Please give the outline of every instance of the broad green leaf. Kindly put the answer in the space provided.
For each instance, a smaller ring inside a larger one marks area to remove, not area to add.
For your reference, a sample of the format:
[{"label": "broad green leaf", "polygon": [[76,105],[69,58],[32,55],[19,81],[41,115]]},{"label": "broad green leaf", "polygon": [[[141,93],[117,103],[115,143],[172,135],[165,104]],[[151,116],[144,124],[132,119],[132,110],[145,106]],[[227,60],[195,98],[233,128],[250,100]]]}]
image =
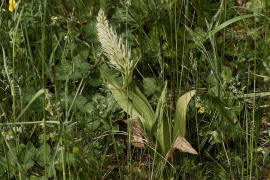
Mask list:
[{"label": "broad green leaf", "polygon": [[149,109],[152,109],[152,107],[149,103],[147,99],[137,86],[133,86],[134,88],[134,93],[140,97],[142,99]]},{"label": "broad green leaf", "polygon": [[101,73],[108,82],[110,84],[118,89],[120,89],[120,87],[113,77],[108,73],[104,70],[100,68],[100,71]]},{"label": "broad green leaf", "polygon": [[131,116],[134,117],[136,116],[139,117],[145,129],[150,132],[152,127],[154,123],[154,112],[150,105],[147,101],[145,97],[143,95],[135,85],[130,87],[128,91],[121,88],[119,86],[115,81],[109,74],[102,70],[101,71],[101,72],[108,82],[109,86],[110,91],[111,90],[112,94],[119,105],[123,110]]},{"label": "broad green leaf", "polygon": [[153,95],[156,91],[158,88],[156,80],[153,78],[145,78],[143,79],[143,83],[144,93],[148,96]]},{"label": "broad green leaf", "polygon": [[61,81],[67,80],[67,79],[69,75],[71,71],[72,73],[72,65],[71,63],[67,61],[63,61],[62,63],[61,61],[61,64],[56,65],[55,70],[55,79]]},{"label": "broad green leaf", "polygon": [[9,162],[12,166],[16,166],[17,163],[18,165],[18,157],[17,157],[15,149],[10,149],[8,152],[8,158],[10,162]]},{"label": "broad green leaf", "polygon": [[[37,163],[41,166],[44,166],[44,154],[46,150],[47,157],[49,160],[51,157],[51,148],[49,144],[46,144],[46,146],[44,144],[40,146],[40,149],[39,147],[36,153],[36,159]],[[44,148],[46,147],[46,149]]]},{"label": "broad green leaf", "polygon": [[93,104],[94,103],[88,102],[90,103],[85,104],[84,108],[81,110],[84,112],[90,114],[94,112],[95,108]]},{"label": "broad green leaf", "polygon": [[186,132],[186,113],[188,104],[192,97],[195,95],[196,91],[194,90],[193,90],[186,93],[179,98],[177,102],[176,108],[176,112],[175,116],[174,125],[173,135],[174,139],[178,137],[179,135],[184,137]]},{"label": "broad green leaf", "polygon": [[25,171],[26,171],[33,167],[34,165],[34,159],[33,161],[36,151],[36,150],[34,146],[31,142],[28,142],[26,146],[23,149],[23,154],[21,154],[23,161],[23,162],[22,166]]},{"label": "broad green leaf", "polygon": [[232,73],[233,75],[232,69],[226,66],[222,67],[222,70],[221,75],[222,79],[226,82],[229,82],[232,78]]},{"label": "broad green leaf", "polygon": [[153,110],[148,107],[141,98],[131,91],[127,91],[119,89],[116,89],[114,86],[110,85],[109,86],[109,87],[115,99],[122,109],[126,112],[131,116],[133,117],[135,116],[139,117],[144,127],[147,131],[150,131],[153,125],[154,121],[154,115]]},{"label": "broad green leaf", "polygon": [[88,125],[90,126],[88,126],[90,130],[94,131],[98,129],[100,126],[101,122],[97,120],[95,121],[94,121],[90,124]]},{"label": "broad green leaf", "polygon": [[[88,63],[86,59],[88,55],[83,53],[81,54],[80,54],[72,58],[72,64],[73,72],[71,77],[75,79],[79,79],[83,77],[83,76],[87,74],[90,68],[90,64]],[[83,52],[82,50],[81,52]]]},{"label": "broad green leaf", "polygon": [[76,93],[74,97],[75,98],[77,99],[75,99],[73,108],[82,109],[83,109],[85,105],[87,102],[87,101],[86,97],[85,97],[81,95],[77,95],[77,97],[76,97]]},{"label": "broad green leaf", "polygon": [[157,104],[157,105],[155,113],[155,122],[160,116],[160,114],[164,107],[163,107],[166,102],[167,87],[167,83],[166,81],[164,88]]},{"label": "broad green leaf", "polygon": [[165,155],[165,154],[168,150],[170,147],[170,135],[168,119],[166,118],[164,118],[164,110],[166,103],[167,85],[167,81],[166,83],[163,90],[158,102],[155,114],[155,126],[157,126],[156,138],[158,141],[161,148],[163,154]]}]

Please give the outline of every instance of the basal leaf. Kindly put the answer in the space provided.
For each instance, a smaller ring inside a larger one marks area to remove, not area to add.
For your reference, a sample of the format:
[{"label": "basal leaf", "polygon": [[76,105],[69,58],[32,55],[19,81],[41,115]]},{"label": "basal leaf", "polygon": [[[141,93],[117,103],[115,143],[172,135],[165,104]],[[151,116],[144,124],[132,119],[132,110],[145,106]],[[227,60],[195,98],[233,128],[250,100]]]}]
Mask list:
[{"label": "basal leaf", "polygon": [[176,112],[175,116],[174,125],[173,135],[174,139],[179,136],[179,135],[184,137],[186,132],[186,113],[188,104],[192,97],[195,95],[196,91],[194,90],[193,90],[186,93],[179,98],[177,102],[176,108]]},{"label": "basal leaf", "polygon": [[150,131],[153,125],[154,121],[154,115],[153,110],[148,107],[141,98],[134,93],[130,91],[126,91],[119,89],[117,89],[111,85],[108,87],[110,88],[113,95],[118,104],[122,107],[125,112],[127,112],[130,116],[135,117],[135,116],[139,117],[144,127],[147,131]]},{"label": "basal leaf", "polygon": [[154,112],[150,105],[147,101],[146,99],[136,86],[132,86],[127,90],[122,89],[109,74],[102,70],[101,71],[101,72],[108,82],[110,90],[111,90],[112,94],[119,105],[124,111],[130,115],[130,116],[134,117],[138,116],[142,123],[142,124],[147,131],[151,131],[151,129],[154,123]]},{"label": "basal leaf", "polygon": [[161,148],[162,152],[165,154],[170,146],[170,135],[168,119],[166,118],[164,118],[164,110],[166,103],[167,85],[167,81],[166,83],[162,93],[159,99],[155,113],[155,126],[157,127],[156,136],[157,139]]},{"label": "basal leaf", "polygon": [[134,90],[134,93],[140,97],[142,99],[149,109],[152,109],[152,107],[149,103],[147,99],[137,86],[133,86]]}]

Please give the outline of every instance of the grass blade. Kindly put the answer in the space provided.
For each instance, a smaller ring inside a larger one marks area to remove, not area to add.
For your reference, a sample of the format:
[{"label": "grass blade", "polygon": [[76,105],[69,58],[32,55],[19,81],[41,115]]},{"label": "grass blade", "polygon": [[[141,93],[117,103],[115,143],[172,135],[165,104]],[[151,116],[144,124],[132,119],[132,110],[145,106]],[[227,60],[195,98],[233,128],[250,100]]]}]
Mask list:
[{"label": "grass blade", "polygon": [[30,106],[37,98],[43,94],[44,94],[45,90],[43,89],[40,90],[34,95],[30,101],[26,106],[21,112],[16,119],[16,122],[19,121],[19,120],[22,116],[27,110]]}]

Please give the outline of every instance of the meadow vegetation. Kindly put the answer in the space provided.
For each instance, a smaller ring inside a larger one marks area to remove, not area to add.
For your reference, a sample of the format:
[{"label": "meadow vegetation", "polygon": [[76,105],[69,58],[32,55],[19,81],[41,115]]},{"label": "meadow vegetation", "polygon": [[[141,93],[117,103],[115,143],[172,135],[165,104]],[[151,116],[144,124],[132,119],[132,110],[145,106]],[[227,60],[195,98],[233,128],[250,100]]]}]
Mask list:
[{"label": "meadow vegetation", "polygon": [[266,0],[53,0],[2,0],[0,4],[0,115],[0,179],[142,179],[270,179],[270,34],[269,30],[270,18],[270,2]]}]

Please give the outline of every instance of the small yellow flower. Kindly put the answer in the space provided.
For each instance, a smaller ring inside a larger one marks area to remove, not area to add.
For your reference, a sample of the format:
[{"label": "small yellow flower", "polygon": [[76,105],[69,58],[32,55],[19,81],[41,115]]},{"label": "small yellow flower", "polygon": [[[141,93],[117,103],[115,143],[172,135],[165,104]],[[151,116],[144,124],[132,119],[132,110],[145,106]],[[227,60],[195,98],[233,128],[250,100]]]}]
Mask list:
[{"label": "small yellow flower", "polygon": [[15,0],[9,0],[9,11],[12,12],[14,12],[12,11],[16,8],[17,4]]},{"label": "small yellow flower", "polygon": [[205,113],[205,107],[201,106],[199,110],[200,115],[201,114]]}]

